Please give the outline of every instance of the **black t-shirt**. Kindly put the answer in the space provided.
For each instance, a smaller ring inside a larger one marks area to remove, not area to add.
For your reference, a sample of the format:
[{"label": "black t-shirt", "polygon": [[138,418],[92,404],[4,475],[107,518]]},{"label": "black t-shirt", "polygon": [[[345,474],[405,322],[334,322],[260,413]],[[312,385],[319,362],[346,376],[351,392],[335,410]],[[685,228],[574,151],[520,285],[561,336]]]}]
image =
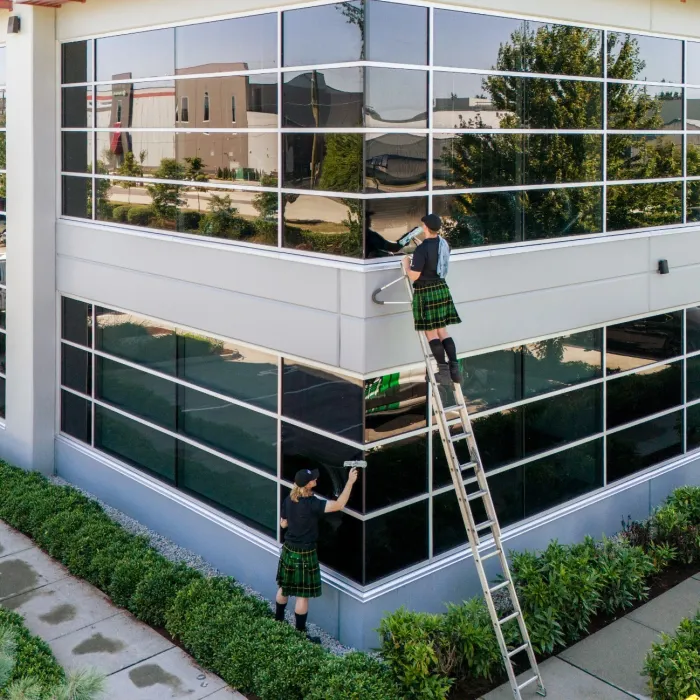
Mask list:
[{"label": "black t-shirt", "polygon": [[437,272],[438,264],[440,237],[434,238],[426,238],[416,249],[413,254],[412,261],[411,270],[417,272],[421,272],[420,277],[414,283],[414,287],[423,287],[441,280]]},{"label": "black t-shirt", "polygon": [[296,547],[315,547],[318,539],[318,523],[325,511],[326,502],[313,495],[305,498],[301,498],[295,503],[289,496],[283,501],[281,509],[281,517],[289,522],[285,537],[285,542]]}]

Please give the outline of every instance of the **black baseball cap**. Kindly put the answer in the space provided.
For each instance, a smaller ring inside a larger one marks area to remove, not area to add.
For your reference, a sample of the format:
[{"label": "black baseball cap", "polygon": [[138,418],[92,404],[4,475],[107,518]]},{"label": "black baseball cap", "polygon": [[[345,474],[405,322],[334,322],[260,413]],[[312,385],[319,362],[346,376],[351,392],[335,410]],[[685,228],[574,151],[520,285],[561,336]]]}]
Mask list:
[{"label": "black baseball cap", "polygon": [[423,223],[432,231],[436,232],[440,230],[442,226],[442,222],[439,216],[435,214],[431,213],[422,218],[421,221]]},{"label": "black baseball cap", "polygon": [[308,470],[310,469],[304,469],[298,471],[295,476],[295,484],[300,487],[305,487],[309,483],[314,480],[318,479],[320,474],[318,469]]}]

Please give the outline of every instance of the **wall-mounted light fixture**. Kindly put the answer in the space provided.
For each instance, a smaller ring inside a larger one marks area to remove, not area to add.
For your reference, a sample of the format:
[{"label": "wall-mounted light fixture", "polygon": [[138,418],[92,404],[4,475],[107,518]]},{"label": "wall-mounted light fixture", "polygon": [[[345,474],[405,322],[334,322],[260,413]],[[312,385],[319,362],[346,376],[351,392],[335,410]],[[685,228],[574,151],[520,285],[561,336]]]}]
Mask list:
[{"label": "wall-mounted light fixture", "polygon": [[8,24],[7,31],[8,34],[18,34],[20,31],[21,22],[19,16],[10,16],[8,20]]},{"label": "wall-mounted light fixture", "polygon": [[658,263],[658,272],[663,275],[665,274],[669,274],[669,268],[668,261],[665,259],[661,259]]}]

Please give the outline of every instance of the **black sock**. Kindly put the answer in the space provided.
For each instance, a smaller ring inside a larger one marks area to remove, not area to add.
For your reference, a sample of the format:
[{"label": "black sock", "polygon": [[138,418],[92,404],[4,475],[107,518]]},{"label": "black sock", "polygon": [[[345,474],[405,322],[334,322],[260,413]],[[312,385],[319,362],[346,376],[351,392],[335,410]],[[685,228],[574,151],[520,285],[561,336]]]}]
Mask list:
[{"label": "black sock", "polygon": [[439,364],[444,365],[446,361],[445,354],[445,349],[442,342],[438,338],[430,341],[429,345],[432,352],[435,358]]},{"label": "black sock", "polygon": [[295,613],[296,621],[296,629],[301,632],[306,632],[306,622],[308,614],[303,614]]},{"label": "black sock", "polygon": [[443,347],[450,362],[457,362],[457,352],[455,344],[451,337],[446,337],[442,342]]},{"label": "black sock", "polygon": [[276,608],[275,619],[280,622],[284,621],[285,617],[286,604],[276,603]]}]

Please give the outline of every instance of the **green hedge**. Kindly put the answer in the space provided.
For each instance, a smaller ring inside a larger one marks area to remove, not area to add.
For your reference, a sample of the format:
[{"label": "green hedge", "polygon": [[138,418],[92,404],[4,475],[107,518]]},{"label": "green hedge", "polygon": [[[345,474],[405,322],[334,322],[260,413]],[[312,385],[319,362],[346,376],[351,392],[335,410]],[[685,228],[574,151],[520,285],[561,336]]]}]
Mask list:
[{"label": "green hedge", "polygon": [[74,574],[86,579],[111,596],[115,603],[130,610],[140,620],[157,627],[164,627],[190,652],[197,662],[218,674],[230,685],[265,700],[398,700],[404,697],[387,666],[359,653],[339,659],[312,643],[290,626],[275,621],[267,603],[245,593],[228,577],[205,578],[183,564],[173,564],[149,546],[144,539],[130,534],[106,515],[98,505],[72,488],[53,485],[41,475],[23,471],[0,462],[0,518],[30,536],[48,553],[63,563]]}]

